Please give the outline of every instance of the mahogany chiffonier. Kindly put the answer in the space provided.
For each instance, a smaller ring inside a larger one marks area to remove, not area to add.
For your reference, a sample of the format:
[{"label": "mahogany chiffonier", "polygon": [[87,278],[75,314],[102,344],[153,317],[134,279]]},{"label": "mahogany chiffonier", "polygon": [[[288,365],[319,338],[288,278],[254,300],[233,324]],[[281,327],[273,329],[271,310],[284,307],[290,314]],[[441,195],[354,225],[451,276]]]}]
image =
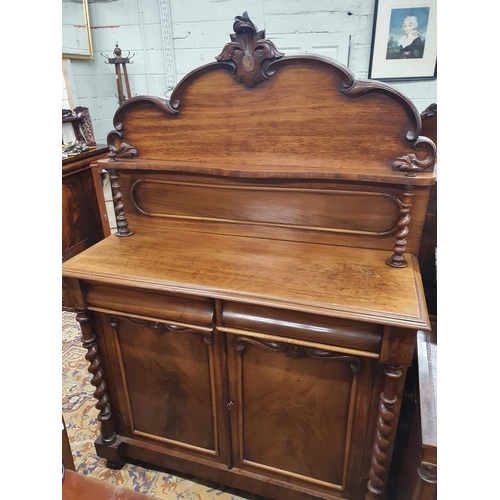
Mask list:
[{"label": "mahogany chiffonier", "polygon": [[147,96],[134,97],[118,107],[108,139],[109,157],[99,162],[110,174],[116,210],[117,232],[63,264],[64,301],[76,309],[99,409],[100,435],[95,444],[98,455],[106,459],[109,467],[121,467],[126,460],[138,460],[205,478],[274,499],[384,499],[407,368],[411,363],[417,332],[431,329],[418,265],[418,252],[430,189],[435,182],[433,171],[436,149],[433,141],[421,135],[421,118],[413,103],[396,89],[377,81],[356,80],[350,70],[335,61],[314,55],[285,56],[245,14],[236,17],[230,41],[214,61],[191,72],[179,83],[169,99]]}]

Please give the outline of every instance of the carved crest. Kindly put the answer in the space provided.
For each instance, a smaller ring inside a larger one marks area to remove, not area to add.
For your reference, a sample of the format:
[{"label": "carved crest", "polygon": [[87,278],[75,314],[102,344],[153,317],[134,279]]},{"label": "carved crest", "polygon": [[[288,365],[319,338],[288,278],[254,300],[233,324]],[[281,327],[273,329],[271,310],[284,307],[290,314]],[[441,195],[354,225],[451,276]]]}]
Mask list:
[{"label": "carved crest", "polygon": [[266,72],[267,65],[273,60],[281,58],[284,54],[278,51],[274,44],[269,40],[265,39],[265,29],[257,32],[257,28],[248,16],[247,12],[244,12],[242,16],[237,16],[233,25],[233,29],[235,33],[230,35],[231,41],[223,49],[220,55],[215,58],[219,61],[229,61],[233,63],[235,68],[235,79],[241,82],[251,89],[258,83],[270,77]]}]

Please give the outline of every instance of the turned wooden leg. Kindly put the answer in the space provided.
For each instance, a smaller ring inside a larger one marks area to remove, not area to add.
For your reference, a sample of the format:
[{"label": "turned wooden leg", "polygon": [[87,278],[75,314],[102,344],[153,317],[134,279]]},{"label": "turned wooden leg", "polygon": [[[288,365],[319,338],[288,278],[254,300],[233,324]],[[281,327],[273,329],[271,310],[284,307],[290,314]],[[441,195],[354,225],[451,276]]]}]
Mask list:
[{"label": "turned wooden leg", "polygon": [[407,267],[408,264],[404,257],[407,242],[406,237],[409,232],[408,226],[410,222],[410,216],[409,214],[411,206],[411,198],[413,195],[413,186],[406,186],[404,191],[403,191],[399,214],[400,218],[397,224],[398,230],[395,239],[395,244],[393,248],[393,255],[385,262],[390,266],[400,268]]},{"label": "turned wooden leg", "polygon": [[376,500],[382,498],[384,483],[386,479],[388,456],[387,454],[391,445],[390,437],[393,433],[395,416],[394,407],[398,399],[396,395],[396,389],[398,381],[402,374],[402,366],[386,365],[385,372],[385,381],[384,390],[380,396],[379,411],[376,428],[375,437],[370,464],[369,474],[369,478],[365,500]]},{"label": "turned wooden leg", "polygon": [[116,169],[110,168],[108,171],[111,182],[111,185],[115,210],[117,226],[117,230],[116,235],[121,237],[128,236],[132,235],[134,233],[128,228],[128,224],[122,200],[121,186],[119,181],[120,177]]},{"label": "turned wooden leg", "polygon": [[96,341],[96,337],[93,333],[88,318],[85,311],[77,311],[76,320],[80,323],[82,334],[82,342],[87,351],[85,358],[89,363],[88,370],[93,376],[90,382],[96,389],[93,395],[97,400],[96,407],[99,411],[98,419],[100,423],[100,427],[102,442],[107,445],[114,443],[116,439],[116,435],[114,427],[114,423],[111,418],[111,408],[109,402],[109,397],[100,358],[98,354],[98,349]]}]

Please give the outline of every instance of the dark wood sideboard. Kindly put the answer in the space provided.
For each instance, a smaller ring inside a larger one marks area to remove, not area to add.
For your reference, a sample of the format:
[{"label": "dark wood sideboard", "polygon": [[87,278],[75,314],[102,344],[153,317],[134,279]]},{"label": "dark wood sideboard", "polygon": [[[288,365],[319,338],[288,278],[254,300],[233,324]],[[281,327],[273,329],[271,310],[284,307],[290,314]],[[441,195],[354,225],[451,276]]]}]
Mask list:
[{"label": "dark wood sideboard", "polygon": [[215,60],[186,75],[169,98],[137,96],[119,106],[108,139],[109,157],[97,163],[110,173],[118,231],[63,264],[63,300],[77,311],[99,411],[100,435],[94,446],[110,467],[120,467],[128,460],[138,460],[211,480],[274,499],[384,499],[407,370],[412,361],[417,332],[431,329],[417,257],[431,188],[434,184],[435,143],[421,134],[421,118],[414,104],[400,92],[381,82],[355,79],[350,70],[333,60],[314,55],[285,56],[245,14],[236,17],[230,41]]},{"label": "dark wood sideboard", "polygon": [[93,150],[71,157],[62,160],[62,257],[64,261],[83,251],[104,238],[103,226],[91,168],[92,163],[101,158],[105,157],[109,151],[107,145],[99,145]]}]

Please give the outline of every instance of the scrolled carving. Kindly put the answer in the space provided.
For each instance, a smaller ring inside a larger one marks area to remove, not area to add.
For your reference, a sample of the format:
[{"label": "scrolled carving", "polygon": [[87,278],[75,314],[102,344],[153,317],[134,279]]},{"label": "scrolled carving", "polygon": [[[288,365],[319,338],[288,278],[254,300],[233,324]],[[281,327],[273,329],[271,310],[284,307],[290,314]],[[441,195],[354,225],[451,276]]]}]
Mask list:
[{"label": "scrolled carving", "polygon": [[281,58],[284,54],[280,52],[271,41],[265,38],[265,29],[257,32],[257,28],[248,16],[247,12],[244,12],[242,16],[237,16],[233,25],[234,34],[230,34],[231,42],[224,47],[220,55],[216,57],[216,61],[228,61],[232,62],[235,69],[235,73],[234,78],[248,87],[252,88],[258,83],[272,76],[266,72],[266,64],[274,60]]},{"label": "scrolled carving", "polygon": [[427,170],[434,165],[436,157],[436,148],[434,143],[430,139],[420,136],[413,144],[414,150],[427,149],[427,156],[421,160],[413,153],[399,157],[393,162],[393,169],[405,172],[407,177],[416,177],[416,173]]},{"label": "scrolled carving", "polygon": [[342,355],[337,353],[316,348],[283,342],[266,340],[251,337],[241,336],[236,336],[233,341],[234,348],[240,353],[244,352],[246,343],[252,344],[265,349],[277,352],[284,352],[286,356],[296,359],[304,358],[305,356],[324,359],[349,362],[351,367],[351,371],[358,372],[361,370],[362,363],[360,358],[349,355]]},{"label": "scrolled carving", "polygon": [[437,103],[432,103],[421,113],[421,117],[422,119],[433,116],[437,114]]},{"label": "scrolled carving", "polygon": [[124,142],[122,142],[120,146],[116,147],[113,145],[109,145],[110,152],[108,155],[110,161],[117,161],[117,159],[132,158],[139,155],[135,148]]},{"label": "scrolled carving", "polygon": [[[131,109],[137,106],[147,103],[153,104],[162,111],[170,115],[176,115],[178,112],[171,104],[169,99],[152,96],[138,96],[127,100],[119,107],[114,116],[113,123],[115,130],[108,133],[107,140],[107,144],[110,151],[109,155],[109,161],[117,161],[117,159],[124,159],[138,156],[138,152],[136,148],[123,141],[123,122],[125,114]],[[120,143],[120,146],[116,147],[115,143]]]},{"label": "scrolled carving", "polygon": [[[436,158],[436,148],[434,143],[429,139],[419,135],[422,128],[421,116],[416,111],[416,109],[406,96],[397,90],[387,85],[377,81],[367,80],[354,80],[351,86],[343,90],[344,94],[349,97],[359,97],[369,92],[383,92],[391,95],[397,99],[403,104],[409,105],[413,111],[411,118],[415,129],[407,131],[406,135],[406,139],[412,142],[412,148],[417,151],[421,150],[425,150],[426,154],[425,158],[419,159],[416,154],[412,153],[398,157],[392,162],[392,169],[405,172],[407,177],[416,177],[416,173],[427,170],[434,166]],[[433,113],[431,107],[429,107],[429,113]]]},{"label": "scrolled carving", "polygon": [[310,347],[306,347],[305,350],[306,355],[317,358],[325,359],[329,359],[348,362],[350,363],[351,371],[357,373],[361,371],[362,366],[362,362],[361,358],[355,356],[347,355],[340,355],[333,352]]},{"label": "scrolled carving", "polygon": [[236,336],[233,341],[233,345],[236,350],[241,353],[245,351],[245,343],[251,344],[273,351],[281,352],[287,350],[287,344],[283,342],[271,341],[267,341],[250,337],[240,336]]},{"label": "scrolled carving", "polygon": [[156,321],[144,320],[133,318],[110,316],[109,315],[108,320],[111,326],[116,329],[118,325],[118,319],[131,323],[138,326],[144,326],[149,328],[160,335],[170,332],[195,333],[202,335],[204,343],[208,345],[213,344],[213,331],[201,331],[193,328],[175,325]]}]

